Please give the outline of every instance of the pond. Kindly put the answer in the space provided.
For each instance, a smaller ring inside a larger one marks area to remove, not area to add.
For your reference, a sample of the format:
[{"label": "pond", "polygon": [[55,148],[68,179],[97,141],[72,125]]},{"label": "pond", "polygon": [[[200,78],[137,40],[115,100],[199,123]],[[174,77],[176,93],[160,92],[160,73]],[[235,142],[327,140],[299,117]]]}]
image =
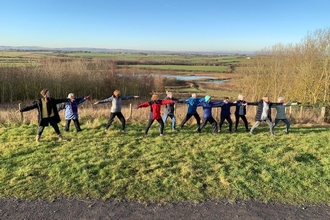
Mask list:
[{"label": "pond", "polygon": [[[213,76],[205,76],[187,75],[181,75],[163,74],[148,74],[155,77],[159,77],[174,78],[178,80],[189,81],[199,80],[197,81],[200,83],[207,83],[218,84],[222,84],[229,81],[229,79],[224,79],[222,80],[217,78]],[[137,74],[140,75],[148,75],[146,74]]]}]

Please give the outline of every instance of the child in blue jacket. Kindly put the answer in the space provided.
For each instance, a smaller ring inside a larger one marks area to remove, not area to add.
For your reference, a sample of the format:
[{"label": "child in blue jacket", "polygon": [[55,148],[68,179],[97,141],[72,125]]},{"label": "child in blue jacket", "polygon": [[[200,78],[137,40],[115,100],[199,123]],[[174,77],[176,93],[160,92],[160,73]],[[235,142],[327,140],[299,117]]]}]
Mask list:
[{"label": "child in blue jacket", "polygon": [[66,119],[65,131],[69,131],[71,120],[73,120],[75,127],[77,131],[78,132],[82,131],[80,127],[80,123],[78,118],[78,105],[82,103],[88,99],[89,97],[90,96],[86,96],[81,98],[75,98],[75,97],[74,93],[69,93],[68,95],[68,99],[71,101],[61,104],[58,109],[58,112],[64,109],[65,109],[65,121]]},{"label": "child in blue jacket", "polygon": [[212,108],[215,107],[219,107],[220,105],[223,101],[214,102],[210,102],[212,96],[206,95],[204,101],[199,103],[198,106],[202,106],[203,108],[203,118],[202,123],[198,129],[197,132],[199,133],[203,130],[207,123],[208,122],[212,125],[212,129],[213,133],[217,133],[218,131],[218,126],[216,120],[213,118],[212,113]]},{"label": "child in blue jacket", "polygon": [[193,116],[194,116],[197,122],[198,129],[200,126],[200,120],[201,120],[199,115],[197,112],[197,108],[199,103],[205,100],[206,99],[202,98],[198,99],[196,93],[193,93],[191,97],[184,101],[180,101],[181,103],[188,104],[188,108],[187,113],[185,117],[181,123],[180,126],[181,129],[187,121]]}]

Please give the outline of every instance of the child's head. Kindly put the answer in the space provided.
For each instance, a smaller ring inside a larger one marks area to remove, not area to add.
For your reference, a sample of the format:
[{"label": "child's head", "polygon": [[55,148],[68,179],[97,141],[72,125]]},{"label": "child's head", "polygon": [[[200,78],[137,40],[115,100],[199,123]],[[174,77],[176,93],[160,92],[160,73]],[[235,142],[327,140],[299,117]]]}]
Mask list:
[{"label": "child's head", "polygon": [[113,92],[113,96],[118,97],[120,96],[120,90],[116,90]]},{"label": "child's head", "polygon": [[50,97],[50,93],[48,89],[45,89],[41,90],[40,94],[45,98],[49,98]]},{"label": "child's head", "polygon": [[167,90],[166,95],[167,93],[167,97],[172,98],[173,97],[173,93],[172,92],[168,92]]},{"label": "child's head", "polygon": [[278,100],[278,102],[283,103],[284,103],[284,98],[283,97],[279,97]]},{"label": "child's head", "polygon": [[269,97],[267,96],[263,96],[263,98],[262,98],[264,102],[269,102]]},{"label": "child's head", "polygon": [[244,96],[241,94],[239,94],[238,97],[239,100],[244,100]]},{"label": "child's head", "polygon": [[191,97],[192,96],[194,98],[198,97],[197,96],[196,93],[192,93]]},{"label": "child's head", "polygon": [[75,99],[74,93],[69,93],[68,96],[68,98],[72,100],[73,99]]},{"label": "child's head", "polygon": [[153,94],[151,98],[152,101],[158,100],[159,98],[158,94]]},{"label": "child's head", "polygon": [[224,101],[227,102],[229,102],[229,97],[224,97]]}]

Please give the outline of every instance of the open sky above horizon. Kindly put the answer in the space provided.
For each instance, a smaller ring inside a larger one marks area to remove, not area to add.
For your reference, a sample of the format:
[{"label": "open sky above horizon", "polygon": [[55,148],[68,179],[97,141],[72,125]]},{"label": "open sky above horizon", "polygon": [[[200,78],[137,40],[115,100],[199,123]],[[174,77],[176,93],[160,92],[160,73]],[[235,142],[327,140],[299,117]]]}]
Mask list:
[{"label": "open sky above horizon", "polygon": [[116,49],[153,50],[182,51],[245,51],[254,52],[278,44],[298,43],[310,33],[330,27],[330,0],[280,0],[274,1],[254,0],[246,1],[238,0],[234,1],[212,0],[196,1],[162,0],[58,0],[54,1],[46,0],[7,0],[1,2],[0,13],[1,27],[0,46],[35,46],[56,48],[71,47],[86,47]]}]

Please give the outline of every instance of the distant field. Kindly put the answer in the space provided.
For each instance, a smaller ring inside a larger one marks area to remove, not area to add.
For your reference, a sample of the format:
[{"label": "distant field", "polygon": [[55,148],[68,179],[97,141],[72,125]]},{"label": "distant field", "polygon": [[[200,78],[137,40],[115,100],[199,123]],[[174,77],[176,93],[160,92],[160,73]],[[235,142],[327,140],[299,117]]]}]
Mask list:
[{"label": "distant field", "polygon": [[[214,70],[211,68],[216,68],[220,65],[227,65],[223,63],[237,63],[245,59],[245,56],[236,56],[214,55],[181,54],[156,54],[134,53],[99,53],[77,52],[68,53],[52,52],[38,52],[4,51],[0,51],[0,64],[20,64],[33,63],[37,60],[48,57],[59,58],[96,58],[118,60],[118,61],[139,62],[145,64],[164,63],[164,65],[169,64],[169,65],[179,63],[177,64],[183,63],[187,65],[202,66],[210,66],[210,70],[205,71],[219,71],[218,69]],[[163,67],[159,67],[159,69],[163,69]],[[173,69],[172,66],[168,68]],[[219,70],[223,71],[224,69]]]}]

